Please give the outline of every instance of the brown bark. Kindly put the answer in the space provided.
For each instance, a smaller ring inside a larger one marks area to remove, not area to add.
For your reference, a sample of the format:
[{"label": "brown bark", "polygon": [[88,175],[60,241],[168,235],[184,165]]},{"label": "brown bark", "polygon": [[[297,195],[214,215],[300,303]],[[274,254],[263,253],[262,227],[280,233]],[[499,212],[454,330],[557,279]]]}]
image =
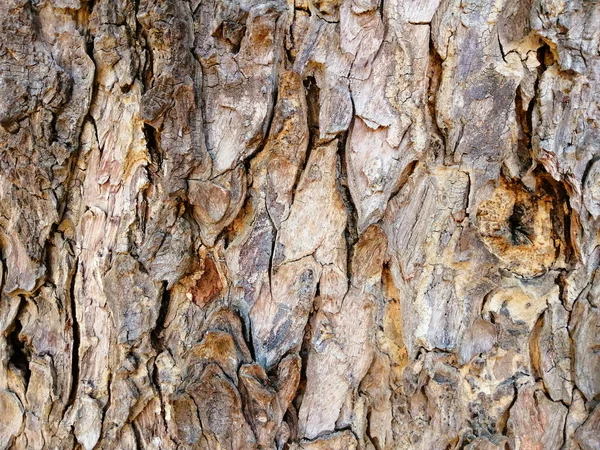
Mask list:
[{"label": "brown bark", "polygon": [[416,449],[600,449],[600,249],[600,2],[583,0],[1,0],[0,9],[0,449]]}]

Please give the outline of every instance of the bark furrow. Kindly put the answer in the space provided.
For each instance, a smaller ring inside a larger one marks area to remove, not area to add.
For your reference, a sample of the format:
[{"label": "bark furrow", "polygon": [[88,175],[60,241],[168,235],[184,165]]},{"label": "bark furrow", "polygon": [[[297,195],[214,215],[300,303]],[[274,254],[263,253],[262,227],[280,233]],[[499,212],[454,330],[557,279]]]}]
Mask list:
[{"label": "bark furrow", "polygon": [[600,450],[600,2],[590,0],[5,0],[0,2],[0,450],[18,449],[447,450]]}]

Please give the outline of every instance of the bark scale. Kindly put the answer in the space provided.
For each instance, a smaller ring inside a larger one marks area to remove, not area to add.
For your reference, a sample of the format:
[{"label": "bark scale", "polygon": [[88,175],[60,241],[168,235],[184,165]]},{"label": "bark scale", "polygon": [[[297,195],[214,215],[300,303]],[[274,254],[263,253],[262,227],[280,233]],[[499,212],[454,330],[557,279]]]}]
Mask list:
[{"label": "bark scale", "polygon": [[0,10],[0,449],[431,449],[600,450],[600,247],[600,2],[586,0],[2,0]]}]

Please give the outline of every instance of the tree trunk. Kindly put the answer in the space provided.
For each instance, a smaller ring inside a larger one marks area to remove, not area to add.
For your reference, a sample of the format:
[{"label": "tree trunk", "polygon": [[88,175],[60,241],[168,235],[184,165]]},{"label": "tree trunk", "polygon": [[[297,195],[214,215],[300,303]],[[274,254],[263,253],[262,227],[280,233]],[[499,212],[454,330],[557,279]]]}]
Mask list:
[{"label": "tree trunk", "polygon": [[0,0],[0,449],[279,449],[314,450],[455,449],[600,450],[600,2],[586,0]]}]

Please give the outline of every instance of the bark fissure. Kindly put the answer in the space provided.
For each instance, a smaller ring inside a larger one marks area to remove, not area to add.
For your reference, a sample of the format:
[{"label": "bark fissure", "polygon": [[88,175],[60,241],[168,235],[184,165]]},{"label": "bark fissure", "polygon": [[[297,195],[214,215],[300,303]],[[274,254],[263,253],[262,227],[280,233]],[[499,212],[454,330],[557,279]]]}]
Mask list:
[{"label": "bark fissure", "polygon": [[[71,359],[71,387],[68,398],[62,415],[66,412],[67,408],[74,405],[79,387],[79,382],[80,378],[79,373],[79,351],[81,338],[79,324],[77,318],[77,309],[75,293],[75,274],[73,273],[70,278],[69,283],[68,297],[69,301],[69,316],[73,335]],[[78,259],[75,259],[73,266],[77,271],[78,263]]]},{"label": "bark fissure", "polygon": [[230,1],[107,0],[5,1],[0,7],[0,448],[303,450],[466,449],[598,449],[600,378],[597,234],[600,223],[600,138],[599,7],[595,2],[517,1],[362,0]]}]

